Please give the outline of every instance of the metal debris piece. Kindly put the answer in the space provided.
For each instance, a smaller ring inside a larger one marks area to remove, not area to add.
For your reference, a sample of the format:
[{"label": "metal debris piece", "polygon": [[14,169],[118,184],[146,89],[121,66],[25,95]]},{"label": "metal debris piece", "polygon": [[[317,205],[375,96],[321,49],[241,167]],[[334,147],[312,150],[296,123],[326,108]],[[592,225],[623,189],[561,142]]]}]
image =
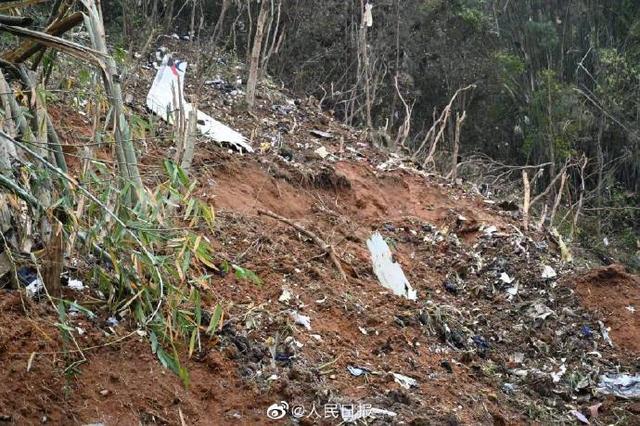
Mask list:
[{"label": "metal debris piece", "polygon": [[400,374],[396,373],[392,373],[394,377],[394,381],[404,388],[407,389],[418,386],[418,381],[410,377]]},{"label": "metal debris piece", "polygon": [[81,291],[85,289],[85,287],[82,281],[75,279],[69,279],[68,283],[68,287],[76,291]]},{"label": "metal debris piece", "polygon": [[561,380],[562,376],[566,373],[567,369],[566,365],[562,364],[557,372],[552,372],[551,375],[553,383],[557,383]]},{"label": "metal debris piece", "polygon": [[581,422],[585,424],[590,424],[589,420],[580,412],[576,410],[573,410],[569,412]]},{"label": "metal debris piece", "polygon": [[370,372],[372,371],[364,367],[361,367],[349,365],[348,364],[347,369],[352,376],[358,377],[372,373]]},{"label": "metal debris piece", "polygon": [[335,136],[331,133],[326,132],[315,129],[314,129],[310,131],[311,134],[319,138],[328,139],[330,139],[334,137]]},{"label": "metal debris piece", "polygon": [[323,146],[320,147],[314,151],[314,153],[323,159],[330,155],[330,154],[327,149]]},{"label": "metal debris piece", "polygon": [[529,315],[533,317],[535,319],[540,319],[544,320],[551,315],[554,315],[554,312],[549,308],[545,305],[541,303],[536,303],[538,304],[534,304],[530,310]]},{"label": "metal debris piece", "polygon": [[618,397],[627,399],[640,398],[640,374],[631,375],[627,374],[617,374],[613,375],[604,375],[600,376],[600,381],[597,388],[598,392],[605,394],[613,395]]},{"label": "metal debris piece", "polygon": [[367,245],[371,254],[374,271],[379,281],[384,287],[389,289],[396,295],[405,297],[410,300],[417,300],[417,291],[412,288],[399,264],[393,261],[392,255],[388,245],[384,240],[380,233],[376,232],[372,236],[367,242]]},{"label": "metal debris piece", "polygon": [[32,298],[34,297],[41,292],[44,288],[44,283],[38,278],[34,279],[29,285],[26,286],[26,293],[28,297]]},{"label": "metal debris piece", "polygon": [[290,314],[295,324],[300,325],[304,327],[308,330],[311,330],[311,326],[310,322],[311,320],[309,316],[302,315],[300,314],[296,311],[292,311]]},{"label": "metal debris piece", "polygon": [[284,303],[286,303],[291,300],[292,296],[292,294],[288,289],[284,289],[283,288],[282,293],[279,297],[279,302]]},{"label": "metal debris piece", "polygon": [[483,229],[483,233],[487,236],[491,236],[498,231],[497,227],[492,225]]},{"label": "metal debris piece", "polygon": [[545,265],[543,267],[542,276],[540,276],[544,279],[552,279],[557,277],[557,273],[556,272],[551,266]]},{"label": "metal debris piece", "polygon": [[502,272],[499,278],[504,284],[511,284],[514,280],[515,278],[510,277],[507,273],[503,272]]},{"label": "metal debris piece", "polygon": [[598,322],[600,329],[601,334],[606,343],[611,347],[615,347],[609,335],[609,330],[602,321],[598,321]]},{"label": "metal debris piece", "polygon": [[[182,109],[185,117],[190,117],[194,107],[184,100],[184,85],[187,63],[183,61],[173,60],[165,57],[158,71],[147,96],[146,103],[148,108],[161,118],[169,123],[173,123],[175,112]],[[219,143],[226,143],[230,144],[239,151],[253,152],[253,148],[247,143],[243,135],[199,110],[195,110],[198,131],[206,137]]]}]

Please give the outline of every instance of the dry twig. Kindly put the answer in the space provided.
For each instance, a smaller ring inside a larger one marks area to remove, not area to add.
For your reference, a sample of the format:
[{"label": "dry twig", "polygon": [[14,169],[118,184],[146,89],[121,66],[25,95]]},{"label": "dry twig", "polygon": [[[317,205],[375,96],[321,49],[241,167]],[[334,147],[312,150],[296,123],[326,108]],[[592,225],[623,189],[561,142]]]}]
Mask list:
[{"label": "dry twig", "polygon": [[328,254],[334,264],[340,273],[343,279],[346,280],[347,276],[343,269],[333,246],[327,243],[321,238],[314,233],[288,219],[270,211],[258,209],[258,214],[271,217],[291,226],[309,237],[327,254]]}]

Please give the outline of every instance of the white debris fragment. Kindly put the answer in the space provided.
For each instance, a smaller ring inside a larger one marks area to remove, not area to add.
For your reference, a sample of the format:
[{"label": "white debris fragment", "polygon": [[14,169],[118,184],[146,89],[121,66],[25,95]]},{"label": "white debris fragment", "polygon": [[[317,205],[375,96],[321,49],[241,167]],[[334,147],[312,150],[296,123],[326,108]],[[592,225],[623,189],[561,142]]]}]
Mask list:
[{"label": "white debris fragment", "polygon": [[530,315],[531,316],[535,319],[540,319],[544,320],[551,315],[555,314],[554,313],[550,308],[545,305],[541,303],[537,303],[539,304],[534,304],[531,310]]},{"label": "white debris fragment", "polygon": [[636,309],[633,305],[630,305],[625,307],[626,309],[627,310],[632,313],[635,313]]},{"label": "white debris fragment", "polygon": [[557,277],[557,273],[556,272],[551,266],[545,265],[544,265],[541,277],[544,279],[552,279]]},{"label": "white debris fragment", "polygon": [[320,147],[314,151],[314,153],[323,159],[329,156],[329,152],[327,150],[324,146],[322,146]]},{"label": "white debris fragment", "polygon": [[75,279],[69,279],[68,283],[68,287],[73,290],[77,291],[81,291],[85,289],[85,287],[82,281]]},{"label": "white debris fragment", "polygon": [[558,383],[567,370],[566,365],[562,364],[560,367],[559,371],[555,372],[552,372],[551,375],[553,382],[554,383]]},{"label": "white debris fragment", "polygon": [[[184,100],[184,85],[187,63],[183,61],[168,61],[164,57],[162,64],[159,68],[146,99],[147,107],[157,115],[169,123],[173,123],[175,114],[181,107],[187,120],[194,108],[192,105]],[[219,143],[229,143],[239,150],[243,150],[247,152],[253,152],[252,148],[247,142],[243,135],[211,117],[200,110],[196,110],[197,128],[201,134]]]},{"label": "white debris fragment", "polygon": [[503,283],[507,284],[511,284],[514,280],[514,278],[509,276],[507,273],[503,272],[502,272],[499,278]]},{"label": "white debris fragment", "polygon": [[406,389],[409,389],[413,387],[417,387],[418,384],[416,380],[410,377],[397,373],[392,373],[394,377],[394,381]]},{"label": "white debris fragment", "polygon": [[509,296],[509,300],[510,300],[518,293],[519,289],[519,283],[517,280],[514,285],[506,290],[506,291]]},{"label": "white debris fragment", "polygon": [[365,10],[363,18],[363,20],[367,27],[372,27],[373,25],[373,19],[372,12],[373,4],[368,2],[365,5]]},{"label": "white debris fragment", "polygon": [[602,321],[598,321],[598,322],[602,336],[605,341],[610,347],[614,347],[614,345],[609,335],[609,332],[610,328],[607,328],[603,322]]},{"label": "white debris fragment", "polygon": [[286,303],[291,300],[292,296],[292,293],[287,289],[283,289],[282,293],[279,298],[279,302],[284,303]]},{"label": "white debris fragment", "polygon": [[385,288],[389,289],[396,295],[405,297],[410,300],[417,300],[417,291],[412,288],[399,264],[393,261],[392,254],[387,244],[380,233],[376,232],[372,236],[367,242],[367,245],[371,254],[374,271],[379,281]]},{"label": "white debris fragment", "polygon": [[311,318],[308,316],[302,315],[297,312],[297,311],[293,311],[289,314],[293,320],[295,324],[300,325],[304,327],[308,330],[311,330]]},{"label": "white debris fragment", "polygon": [[603,375],[600,377],[600,381],[597,388],[597,391],[604,394],[609,394],[624,398],[640,398],[640,374],[631,375],[627,374],[617,374],[611,376]]},{"label": "white debris fragment", "polygon": [[487,236],[491,236],[498,231],[497,227],[492,225],[483,229],[484,234]]},{"label": "white debris fragment", "polygon": [[327,132],[321,131],[317,129],[314,129],[310,131],[311,134],[319,138],[325,139],[329,139],[333,138],[333,134]]},{"label": "white debris fragment", "polygon": [[38,278],[34,280],[33,280],[30,284],[26,286],[26,292],[28,297],[32,298],[38,294],[44,289],[44,285],[42,281]]},{"label": "white debris fragment", "polygon": [[590,424],[589,420],[580,412],[576,410],[571,410],[569,413],[573,415],[577,419],[584,424]]}]

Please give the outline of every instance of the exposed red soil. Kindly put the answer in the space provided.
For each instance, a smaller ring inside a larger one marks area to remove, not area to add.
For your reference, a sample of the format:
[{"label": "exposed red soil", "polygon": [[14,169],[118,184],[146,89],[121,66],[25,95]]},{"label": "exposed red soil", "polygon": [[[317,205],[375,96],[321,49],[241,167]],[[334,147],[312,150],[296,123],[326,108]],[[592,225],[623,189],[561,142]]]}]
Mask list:
[{"label": "exposed red soil", "polygon": [[[254,270],[264,281],[260,286],[230,275],[211,279],[207,305],[223,302],[230,330],[208,343],[190,360],[183,359],[190,372],[191,384],[186,390],[178,378],[162,367],[151,353],[147,339],[134,335],[120,342],[85,351],[87,361],[78,366],[78,374],[65,375],[64,346],[55,325],[56,315],[48,303],[26,301],[26,314],[17,292],[0,294],[0,360],[3,364],[0,415],[8,415],[14,424],[38,423],[45,415],[52,424],[82,424],[101,421],[107,424],[181,424],[180,414],[187,424],[265,424],[265,408],[281,399],[308,408],[319,401],[366,402],[395,411],[414,424],[521,424],[527,422],[518,407],[481,370],[484,361],[476,357],[466,361],[421,327],[417,317],[420,305],[388,295],[373,276],[365,241],[372,231],[389,226],[409,230],[427,222],[462,234],[470,248],[482,224],[496,224],[506,230],[512,222],[503,214],[484,205],[481,200],[449,184],[408,171],[381,172],[365,162],[341,161],[319,176],[301,178],[277,158],[265,163],[250,157],[238,157],[212,147],[199,151],[193,170],[199,181],[198,194],[213,203],[218,211],[217,231],[211,238],[219,254]],[[601,304],[611,292],[637,298],[637,279],[615,269],[590,273],[578,281],[577,288],[589,306],[602,308],[616,344],[636,350],[631,334],[623,338],[623,316],[630,301],[620,297],[615,305]],[[410,239],[395,242],[395,255],[422,298],[451,302],[441,291],[444,276],[457,266],[445,251],[431,255]],[[342,282],[333,265],[324,258],[320,249],[286,224],[256,214],[258,209],[268,209],[296,221],[334,244],[350,278]],[[303,345],[292,365],[258,366],[268,337],[291,338]],[[105,344],[105,314],[96,324],[80,319],[73,324],[88,329],[86,337],[77,337],[82,348]],[[287,311],[294,308],[313,319],[311,332],[292,324]],[[418,380],[418,388],[407,390],[395,383],[390,371],[408,375]],[[345,368],[354,364],[380,373],[353,378]],[[284,287],[295,295],[289,305],[277,302]],[[123,337],[132,327],[125,321],[116,332]],[[25,370],[32,352],[37,352],[29,372]],[[441,367],[444,360],[452,366],[452,373]],[[457,219],[461,215],[467,218],[463,227]],[[151,163],[157,152],[143,158]]]},{"label": "exposed red soil", "polygon": [[[17,292],[3,294],[0,353],[3,370],[0,414],[10,415],[14,424],[36,422],[45,415],[53,424],[103,422],[107,424],[158,423],[179,424],[180,411],[188,424],[258,424],[266,422],[265,411],[270,404],[281,400],[307,405],[316,398],[334,394],[353,402],[386,396],[407,413],[417,410],[415,418],[460,421],[466,424],[491,423],[496,419],[516,421],[520,414],[499,404],[503,397],[477,378],[471,366],[455,363],[453,373],[446,373],[439,364],[452,355],[433,353],[432,349],[441,345],[418,327],[399,328],[395,318],[403,312],[415,323],[415,305],[400,298],[390,298],[371,274],[369,256],[364,241],[381,224],[423,221],[445,224],[462,213],[475,222],[478,202],[465,194],[409,172],[381,173],[366,164],[339,162],[331,173],[347,186],[326,188],[282,176],[272,177],[273,168],[262,166],[253,159],[228,156],[216,148],[202,152],[196,162],[200,196],[210,199],[219,212],[218,227],[220,234],[212,237],[221,254],[255,270],[264,282],[261,286],[229,276],[211,281],[211,301],[224,301],[232,318],[242,318],[251,306],[265,308],[258,321],[268,323],[263,329],[250,331],[248,336],[258,342],[279,332],[291,336],[304,345],[304,362],[299,366],[271,372],[286,377],[266,386],[242,374],[256,374],[255,367],[230,341],[209,342],[203,352],[187,363],[191,378],[190,389],[184,389],[178,378],[160,365],[150,351],[147,341],[135,335],[119,343],[86,351],[87,362],[78,366],[78,375],[64,375],[63,345],[55,326],[56,316],[46,302],[26,301],[29,313],[25,315]],[[292,219],[322,235],[337,248],[352,279],[342,282],[331,264],[320,257],[318,247],[302,239],[290,226],[256,214],[257,209],[268,209]],[[422,265],[415,267],[410,258],[414,248],[398,241],[397,257],[422,295],[437,290],[443,275]],[[275,304],[284,285],[297,296],[296,303],[306,306],[299,311],[313,318],[311,333],[290,324],[286,306]],[[81,348],[104,344],[104,325],[81,322],[73,324],[93,331],[79,338]],[[394,382],[390,371],[410,375],[422,383],[418,389],[407,391]],[[356,379],[347,372],[346,365],[365,366],[382,374]],[[312,373],[315,367],[333,361],[325,376]],[[477,218],[500,222],[503,218],[483,211]],[[38,352],[28,373],[25,368],[32,352]],[[206,166],[218,162],[218,168]],[[321,341],[309,335],[321,335]]]},{"label": "exposed red soil", "polygon": [[576,290],[585,306],[594,311],[599,315],[607,326],[611,327],[611,337],[614,343],[627,352],[631,356],[640,356],[640,277],[630,274],[620,265],[613,265],[592,270],[581,276],[575,280]]}]

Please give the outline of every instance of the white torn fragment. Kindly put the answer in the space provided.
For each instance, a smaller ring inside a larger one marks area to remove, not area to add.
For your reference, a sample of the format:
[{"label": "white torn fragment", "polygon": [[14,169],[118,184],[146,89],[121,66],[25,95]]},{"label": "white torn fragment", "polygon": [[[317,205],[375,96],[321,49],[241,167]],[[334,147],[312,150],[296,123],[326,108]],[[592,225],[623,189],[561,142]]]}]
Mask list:
[{"label": "white torn fragment", "polygon": [[566,366],[563,364],[562,364],[557,372],[552,372],[551,375],[553,383],[558,383],[567,370]]},{"label": "white torn fragment", "polygon": [[323,159],[329,156],[329,152],[327,150],[324,146],[322,146],[320,147],[314,151],[314,153]]},{"label": "white torn fragment", "polygon": [[514,280],[514,278],[509,276],[507,273],[503,272],[502,272],[499,278],[504,284],[511,284]]},{"label": "white torn fragment", "polygon": [[387,244],[380,233],[376,232],[372,236],[367,242],[367,245],[371,254],[374,271],[380,283],[386,288],[392,291],[395,295],[402,296],[410,300],[417,300],[417,291],[412,288],[399,264],[393,261],[392,254]]},{"label": "white torn fragment", "polygon": [[410,377],[397,373],[392,373],[394,377],[394,381],[404,388],[409,389],[413,387],[417,387],[418,384],[416,380]]},{"label": "white torn fragment", "polygon": [[557,274],[555,270],[550,266],[546,265],[544,265],[541,278],[546,279],[552,279],[557,277]]},{"label": "white torn fragment", "polygon": [[492,225],[485,228],[484,227],[483,233],[487,236],[491,236],[498,231],[498,230],[496,226],[495,226]]},{"label": "white torn fragment", "polygon": [[[181,106],[186,119],[190,116],[190,112],[194,110],[193,106],[184,100],[184,82],[186,73],[187,63],[183,61],[171,61],[171,64],[163,63],[159,68],[146,99],[147,108],[169,123],[173,123]],[[219,143],[228,143],[239,151],[253,152],[252,148],[247,142],[243,135],[211,117],[200,110],[196,110],[197,126],[199,132],[208,138]]]},{"label": "white torn fragment", "polygon": [[296,311],[292,311],[290,314],[295,324],[300,325],[304,327],[308,330],[311,330],[311,323],[310,325],[311,320],[309,316],[302,315],[300,314]]},{"label": "white torn fragment", "polygon": [[535,319],[540,319],[544,320],[551,315],[555,314],[554,313],[550,308],[545,305],[541,303],[538,303],[533,305],[530,311],[530,316],[534,318]]},{"label": "white torn fragment", "polygon": [[580,412],[576,410],[571,410],[570,413],[571,414],[577,419],[584,424],[590,424],[589,420]]},{"label": "white torn fragment", "polygon": [[515,296],[516,296],[519,290],[519,283],[517,280],[514,285],[506,290],[506,291],[509,296],[509,300]]},{"label": "white torn fragment", "polygon": [[630,375],[632,374],[617,374],[613,375],[604,375],[600,376],[600,381],[597,388],[597,391],[604,394],[614,395],[621,398],[629,399],[634,398],[632,399],[640,398],[640,374]]},{"label": "white torn fragment", "polygon": [[44,285],[42,281],[38,278],[37,278],[28,285],[26,287],[26,292],[28,297],[32,298],[38,294],[44,289]]},{"label": "white torn fragment", "polygon": [[282,293],[279,297],[279,302],[284,303],[285,303],[291,300],[292,296],[292,293],[287,289],[283,289]]},{"label": "white torn fragment", "polygon": [[368,27],[372,27],[373,25],[373,19],[372,12],[373,4],[368,2],[365,5],[365,9],[363,18],[364,24]]},{"label": "white torn fragment", "polygon": [[81,280],[74,279],[69,279],[68,283],[68,287],[73,290],[78,291],[84,290],[85,287]]},{"label": "white torn fragment", "polygon": [[598,322],[600,329],[601,334],[606,343],[611,347],[615,347],[609,335],[609,332],[610,328],[607,328],[603,322],[602,321],[598,321]]},{"label": "white torn fragment", "polygon": [[311,134],[319,138],[325,139],[329,139],[333,138],[333,134],[315,129],[314,129],[310,131]]}]

